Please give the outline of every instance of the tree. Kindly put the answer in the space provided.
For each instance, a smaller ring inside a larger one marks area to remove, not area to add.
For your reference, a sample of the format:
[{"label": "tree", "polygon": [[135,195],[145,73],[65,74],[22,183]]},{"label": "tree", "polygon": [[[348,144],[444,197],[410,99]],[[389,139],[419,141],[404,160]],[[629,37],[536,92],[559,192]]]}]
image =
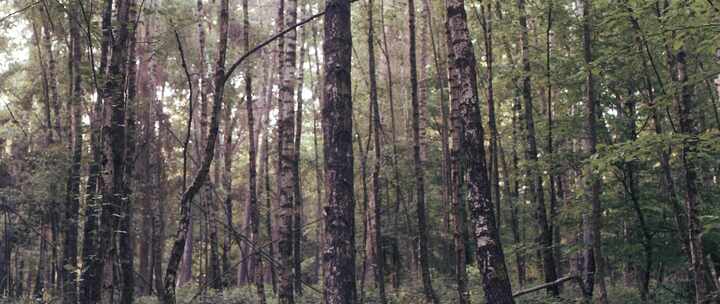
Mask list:
[{"label": "tree", "polygon": [[[250,223],[250,242],[257,245],[259,238],[259,226],[260,222],[259,218],[257,194],[257,174],[256,170],[257,158],[255,132],[254,103],[252,93],[252,79],[251,68],[247,67],[245,71],[245,91],[247,118],[249,153],[249,164],[248,168],[249,172],[248,190],[249,194],[248,201],[248,208]],[[253,278],[259,299],[261,304],[265,303],[265,296],[261,256],[259,250],[253,250],[251,257],[254,271]],[[244,41],[243,46],[245,52],[249,51],[250,36],[249,35],[250,28],[248,8],[248,0],[243,0],[242,4],[243,10],[243,25],[244,29],[243,34]],[[232,206],[227,206],[230,211]],[[231,158],[227,154],[225,158]],[[232,177],[228,177],[229,182]],[[230,225],[233,222],[229,221]]]},{"label": "tree", "polygon": [[[70,74],[72,93],[68,107],[71,113],[71,137],[70,144],[72,158],[68,176],[64,220],[63,267],[62,275],[63,281],[63,304],[75,304],[77,300],[77,282],[76,278],[77,256],[77,246],[80,192],[80,181],[82,154],[82,128],[81,115],[82,93],[82,76],[79,69],[71,69]],[[80,3],[79,1],[72,4],[71,11],[69,15],[70,26],[71,60],[73,67],[80,67],[81,61],[81,44],[79,19]],[[5,247],[10,247],[6,243]]]},{"label": "tree", "polygon": [[[531,83],[530,73],[529,42],[528,36],[527,17],[525,10],[525,0],[518,0],[517,5],[520,12],[519,18],[519,22],[521,30],[520,40],[522,68],[523,69],[522,88],[522,95],[524,103],[524,114],[526,138],[526,144],[525,157],[528,164],[525,173],[530,190],[530,199],[535,205],[535,220],[539,230],[536,241],[540,247],[540,253],[542,257],[542,266],[546,284],[557,280],[556,269],[552,247],[552,234],[548,223],[544,195],[542,176],[536,172],[537,168],[533,168],[538,162],[538,151],[536,142]],[[548,286],[548,293],[554,296],[559,296],[559,291],[557,285]]]},{"label": "tree", "polygon": [[324,210],[325,220],[325,249],[323,255],[323,262],[325,270],[323,299],[329,304],[347,304],[356,302],[355,275],[355,244],[354,203],[353,184],[354,176],[353,169],[352,134],[351,60],[352,36],[350,29],[350,0],[327,0],[325,7],[324,38],[323,51],[325,59],[324,63],[322,117],[326,194],[327,203]]},{"label": "tree", "polygon": [[514,303],[510,283],[505,264],[503,251],[498,234],[493,207],[490,199],[491,191],[487,173],[483,143],[483,130],[481,121],[479,99],[477,86],[476,63],[474,52],[467,28],[467,18],[463,0],[452,0],[446,2],[448,37],[448,48],[451,76],[451,96],[454,114],[454,136],[459,137],[459,154],[467,170],[466,180],[468,187],[467,201],[470,207],[473,230],[476,241],[476,259],[482,275],[485,298],[488,303]]},{"label": "tree", "polygon": [[[224,88],[227,78],[225,71],[225,59],[227,51],[228,29],[229,11],[228,13],[229,0],[221,0],[218,14],[219,36],[213,81],[214,81],[214,90],[210,126],[208,137],[201,166],[192,183],[184,192],[180,201],[180,221],[176,233],[166,271],[164,282],[164,288],[162,302],[165,304],[175,304],[175,288],[177,272],[177,268],[185,245],[186,237],[190,223],[190,208],[192,200],[207,180],[210,166],[214,157],[214,149],[218,135],[219,123],[219,115],[222,108]],[[176,36],[178,43],[180,43],[180,39]]]},{"label": "tree", "polygon": [[[278,179],[279,201],[279,238],[278,243],[280,262],[279,298],[282,304],[294,303],[293,274],[293,219],[295,200],[293,183],[293,165],[295,161],[293,148],[295,114],[294,105],[295,67],[296,31],[292,30],[283,36],[284,44],[282,69],[280,77],[281,81],[278,112],[279,112],[278,127]],[[287,28],[295,25],[297,12],[297,0],[285,0],[285,6],[284,23]]]},{"label": "tree", "polygon": [[418,90],[416,52],[415,12],[414,0],[408,0],[409,51],[411,92],[412,114],[413,154],[414,164],[416,210],[417,214],[418,226],[419,260],[424,291],[427,302],[438,303],[438,300],[433,289],[430,274],[428,258],[427,223],[425,205],[425,184],[424,173],[421,155],[422,140],[420,136],[420,110]]},{"label": "tree", "polygon": [[[585,283],[585,295],[588,300],[592,298],[595,280],[597,276],[600,289],[600,299],[601,303],[607,303],[607,294],[604,281],[604,269],[601,251],[600,220],[602,209],[600,202],[601,182],[589,169],[584,174],[587,181],[589,195],[588,199],[591,205],[591,214],[585,223],[584,241],[586,248],[584,259]],[[594,78],[591,66],[593,60],[592,53],[592,27],[591,10],[592,4],[591,0],[584,0],[582,4],[583,20],[583,56],[586,66],[585,91],[585,101],[586,129],[587,135],[584,145],[585,152],[589,155],[596,153],[597,135],[596,119],[598,106],[595,99]]]},{"label": "tree", "polygon": [[368,225],[369,243],[367,247],[367,257],[371,264],[380,302],[384,304],[386,302],[384,270],[384,253],[382,247],[382,221],[381,208],[382,204],[381,191],[382,148],[381,141],[381,130],[382,130],[378,99],[377,84],[377,77],[374,48],[375,44],[373,17],[373,13],[374,9],[373,0],[368,0],[367,18],[368,28],[367,36],[368,64],[369,83],[372,124],[374,155],[375,156],[372,175],[372,200],[370,200],[368,207],[369,214]]}]

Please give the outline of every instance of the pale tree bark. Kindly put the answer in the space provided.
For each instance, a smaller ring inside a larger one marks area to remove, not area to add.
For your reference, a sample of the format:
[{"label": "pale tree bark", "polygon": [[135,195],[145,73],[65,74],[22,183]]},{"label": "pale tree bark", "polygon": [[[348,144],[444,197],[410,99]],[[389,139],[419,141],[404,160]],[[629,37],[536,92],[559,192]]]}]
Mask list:
[{"label": "pale tree bark", "polygon": [[507,271],[492,204],[490,200],[491,188],[487,175],[483,142],[483,131],[480,112],[480,104],[477,85],[476,61],[467,25],[467,18],[463,0],[448,0],[446,3],[448,36],[451,71],[453,75],[451,85],[451,94],[456,115],[454,124],[458,132],[460,156],[467,169],[466,179],[468,188],[467,200],[470,207],[473,231],[476,242],[476,253],[477,263],[483,278],[483,287],[487,303],[514,303],[509,277]]},{"label": "pale tree bark", "polygon": [[324,285],[324,301],[329,304],[346,304],[355,303],[357,299],[355,277],[355,235],[353,179],[352,122],[351,69],[352,37],[350,23],[350,0],[327,0],[325,8],[324,33],[325,37],[323,46],[324,62],[324,78],[322,116],[326,192],[327,204],[324,210],[326,242],[323,255],[323,263],[325,268]]},{"label": "pale tree bark", "polygon": [[[520,12],[519,18],[519,22],[521,30],[520,40],[522,68],[523,72],[521,88],[524,104],[524,115],[527,146],[525,152],[525,156],[527,163],[526,176],[530,191],[529,190],[530,199],[535,206],[535,220],[538,230],[536,241],[540,247],[539,251],[542,259],[542,265],[545,282],[550,283],[557,279],[555,264],[552,247],[552,234],[548,225],[546,208],[545,203],[542,176],[534,166],[538,166],[538,152],[536,140],[530,72],[531,72],[529,53],[529,48],[527,18],[524,0],[518,0],[517,5]],[[559,290],[557,285],[552,285],[547,288],[548,295],[559,296]]]},{"label": "pale tree bark", "polygon": [[[280,303],[285,304],[294,303],[293,272],[293,209],[294,205],[293,174],[294,153],[293,148],[293,130],[295,114],[294,105],[295,67],[296,31],[292,30],[284,36],[283,63],[280,78],[281,82],[278,111],[279,115],[278,122],[278,172],[279,212],[278,221],[279,274],[279,286],[278,294]],[[297,0],[286,0],[284,4],[284,25],[290,27],[295,24],[297,12]]]}]

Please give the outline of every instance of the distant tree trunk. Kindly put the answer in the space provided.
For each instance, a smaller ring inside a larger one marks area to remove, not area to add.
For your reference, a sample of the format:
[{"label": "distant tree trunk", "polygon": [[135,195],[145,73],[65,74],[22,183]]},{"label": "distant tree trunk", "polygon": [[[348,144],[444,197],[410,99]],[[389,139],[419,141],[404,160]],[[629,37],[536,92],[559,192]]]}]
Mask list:
[{"label": "distant tree trunk", "polygon": [[[272,106],[271,103],[271,98],[267,98],[265,103],[267,103],[264,115],[264,125],[267,129],[264,133],[261,153],[263,177],[265,201],[265,206],[268,211],[266,215],[267,227],[268,243],[270,243],[268,253],[270,257],[275,258],[275,242],[273,233],[272,208],[271,199],[272,201],[272,196],[270,183],[269,152],[270,137],[271,131],[269,127],[269,113]],[[274,263],[268,263],[267,272],[269,275],[272,288],[273,294],[277,294],[277,281]]]},{"label": "distant tree trunk", "polygon": [[421,152],[422,140],[420,136],[420,110],[418,91],[416,52],[415,9],[414,0],[409,0],[408,5],[409,47],[410,74],[411,92],[412,114],[413,153],[415,182],[415,190],[418,226],[419,258],[424,293],[427,301],[434,303],[438,303],[437,296],[432,287],[432,283],[430,275],[429,262],[426,210],[425,209],[425,185],[423,163],[421,156]]},{"label": "distant tree trunk", "polygon": [[492,1],[488,1],[481,5],[482,24],[485,49],[485,61],[487,69],[487,98],[488,120],[488,126],[490,130],[490,144],[489,148],[490,160],[490,181],[492,189],[492,199],[495,205],[496,223],[499,232],[501,225],[502,215],[500,195],[499,171],[498,158],[498,133],[496,123],[495,107],[493,83],[493,63],[494,59],[493,54],[492,10]]},{"label": "distant tree trunk", "polygon": [[[259,218],[257,194],[257,155],[254,111],[253,107],[254,103],[252,96],[252,79],[251,68],[249,65],[245,71],[245,91],[247,118],[249,153],[249,161],[248,172],[249,176],[248,187],[248,210],[250,222],[250,241],[254,246],[258,246],[259,236]],[[251,260],[252,269],[254,269],[253,278],[260,304],[266,303],[262,267],[262,262],[259,250],[254,250],[251,254]],[[248,0],[243,0],[242,4],[243,12],[243,47],[245,52],[249,51],[250,44],[250,38],[249,34],[250,28],[248,8]],[[227,176],[228,190],[231,177]],[[229,173],[230,166],[226,165],[226,173]],[[231,154],[226,156],[226,164],[229,162],[227,158],[231,158]],[[228,203],[227,207],[230,211],[232,206]],[[229,223],[232,225],[231,218],[228,218]],[[227,138],[231,138],[229,133]]]},{"label": "distant tree trunk", "polygon": [[164,282],[164,289],[162,303],[167,304],[175,304],[175,288],[177,272],[177,268],[180,261],[188,232],[190,221],[190,209],[191,203],[194,197],[201,189],[207,180],[210,166],[214,157],[215,144],[218,136],[219,122],[219,117],[223,102],[224,86],[226,81],[225,68],[225,60],[227,49],[228,27],[229,14],[228,13],[228,0],[221,0],[219,7],[218,21],[219,27],[219,38],[217,46],[217,55],[215,64],[213,101],[210,124],[207,143],[201,165],[191,185],[183,194],[180,203],[180,219],[174,240],[169,259]]},{"label": "distant tree trunk", "polygon": [[[284,41],[283,62],[280,78],[281,82],[279,103],[278,134],[278,166],[279,220],[278,226],[279,236],[278,242],[280,266],[279,297],[280,303],[285,304],[294,303],[293,276],[293,254],[292,249],[294,192],[293,191],[293,165],[294,161],[293,142],[293,128],[295,115],[294,106],[295,100],[293,96],[295,83],[295,67],[296,31],[292,30],[283,36]],[[285,6],[284,23],[289,28],[295,24],[297,11],[296,0],[285,0]]]},{"label": "distant tree trunk", "polygon": [[[304,70],[303,66],[306,49],[305,44],[307,36],[307,30],[303,28],[299,44],[299,55],[297,65],[297,82],[296,91],[297,109],[295,117],[295,123],[293,149],[294,156],[293,163],[293,190],[294,200],[293,239],[293,256],[294,290],[298,295],[302,295],[303,291],[302,280],[302,267],[303,253],[302,249],[303,227],[303,202],[301,185],[300,166],[300,152],[301,148],[303,100],[302,96],[304,77]],[[307,15],[306,6],[302,5],[301,11],[303,16]]]},{"label": "distant tree trunk", "polygon": [[383,158],[382,153],[381,135],[382,130],[378,99],[377,84],[377,77],[374,48],[375,44],[373,17],[374,8],[373,0],[368,0],[367,18],[368,28],[367,40],[368,56],[368,66],[371,114],[372,118],[371,128],[374,136],[374,162],[372,176],[372,200],[370,200],[368,208],[368,231],[370,243],[367,246],[367,259],[370,261],[374,276],[375,285],[378,291],[379,302],[382,304],[386,303],[384,271],[384,253],[382,247],[382,221],[381,210],[382,206],[381,195],[381,176],[382,162]]},{"label": "distant tree trunk", "polygon": [[[386,31],[384,13],[384,0],[381,0],[381,23],[383,38],[383,53],[385,60],[385,64],[387,76],[387,95],[389,106],[391,130],[392,152],[393,180],[400,181],[400,174],[398,162],[398,150],[396,126],[395,110],[393,88],[394,88],[392,66],[390,53],[388,46],[388,39]],[[403,200],[403,194],[400,182],[394,183],[395,201],[393,208],[393,223],[394,229],[399,230],[400,207]],[[400,285],[401,267],[400,263],[394,263],[393,268],[392,283],[394,288],[398,289]]]},{"label": "distant tree trunk", "polygon": [[487,303],[514,303],[510,283],[505,264],[503,251],[501,246],[490,196],[491,188],[487,175],[483,142],[483,133],[477,84],[476,61],[467,26],[467,18],[463,0],[447,0],[446,5],[447,12],[448,46],[452,77],[451,94],[456,115],[454,120],[455,130],[463,132],[458,134],[460,154],[464,163],[467,167],[468,202],[471,208],[471,214],[474,236],[477,242],[476,253],[477,262],[483,279],[483,287]]},{"label": "distant tree trunk", "polygon": [[[553,255],[556,271],[556,276],[560,276],[560,267],[561,261],[560,252],[560,226],[558,222],[558,207],[556,185],[557,176],[555,170],[553,135],[553,113],[552,94],[551,63],[551,33],[553,22],[553,1],[549,0],[548,9],[546,35],[546,56],[547,106],[547,121],[548,125],[547,146],[547,152],[550,159],[549,189],[550,209],[550,216],[548,226],[552,237]],[[558,284],[558,288],[562,285]]]},{"label": "distant tree trunk", "polygon": [[[526,127],[526,141],[527,145],[526,152],[527,169],[526,174],[530,190],[529,193],[532,201],[535,205],[535,219],[538,229],[537,241],[542,259],[542,266],[546,284],[557,280],[555,264],[552,247],[552,234],[548,225],[543,186],[542,175],[534,172],[540,170],[535,167],[538,163],[538,151],[536,141],[533,114],[532,92],[530,74],[530,64],[528,38],[527,16],[524,0],[518,0],[517,2],[520,13],[519,20],[521,31],[520,42],[522,53],[522,65],[523,69],[522,92],[525,107],[524,111],[524,115]],[[553,296],[559,296],[559,291],[557,285],[550,285],[546,291]]]},{"label": "distant tree trunk", "polygon": [[[164,98],[164,84],[160,98],[157,102],[156,115],[156,119],[160,125],[158,132],[158,139],[159,153],[157,155],[157,177],[158,181],[157,198],[157,209],[153,215],[153,238],[152,259],[154,280],[153,282],[158,298],[162,299],[164,295],[162,259],[164,255],[165,241],[165,203],[168,197],[167,182],[168,181],[167,174],[169,164],[164,155],[171,155],[172,148],[169,144],[168,140],[169,136],[167,127],[162,127],[162,125],[168,126],[167,117],[164,113],[163,102]],[[153,77],[153,86],[156,87],[158,81]],[[153,63],[153,69],[157,68]]]},{"label": "distant tree trunk", "polygon": [[[591,206],[591,214],[586,223],[585,243],[587,247],[584,260],[585,280],[585,296],[587,300],[592,298],[595,280],[598,282],[601,303],[607,303],[607,292],[605,288],[603,258],[601,251],[600,221],[602,209],[600,201],[601,181],[587,167],[585,175],[588,181],[589,199]],[[598,105],[595,99],[594,84],[594,76],[590,67],[593,61],[592,52],[592,27],[591,12],[592,0],[582,0],[583,22],[583,54],[587,70],[585,82],[586,90],[585,103],[587,123],[586,129],[587,137],[584,143],[585,152],[590,156],[596,153],[597,136],[596,123]]]},{"label": "distant tree trunk", "polygon": [[326,242],[323,259],[326,270],[324,280],[324,301],[329,304],[346,304],[355,303],[357,299],[355,280],[355,235],[353,179],[352,120],[351,69],[352,37],[350,23],[350,0],[327,0],[325,7],[324,32],[325,36],[323,48],[324,59],[324,76],[322,120],[325,167],[325,176],[327,204],[325,208],[325,222]]},{"label": "distant tree trunk", "polygon": [[47,57],[47,77],[50,102],[53,112],[55,118],[53,128],[60,141],[62,141],[61,129],[61,106],[59,102],[57,87],[56,66],[56,62],[55,55],[52,48],[52,39],[54,27],[50,19],[51,13],[48,5],[43,5],[44,9],[44,15],[42,19],[43,23],[43,47],[45,54]]},{"label": "distant tree trunk", "polygon": [[81,3],[79,1],[71,3],[70,18],[71,54],[72,66],[76,68],[71,71],[72,94],[68,105],[71,115],[71,152],[72,158],[69,171],[67,184],[64,222],[63,265],[62,269],[63,287],[63,295],[62,299],[64,304],[76,304],[78,299],[77,290],[77,275],[76,271],[77,263],[78,220],[79,204],[82,151],[83,146],[82,139],[82,114],[81,110],[82,102],[82,75],[79,69],[81,62],[82,51],[79,24],[76,20],[80,17],[79,10]]},{"label": "distant tree trunk", "polygon": [[[312,102],[313,122],[313,140],[314,162],[316,182],[316,218],[321,219],[323,215],[323,179],[322,170],[320,165],[319,148],[318,142],[319,114],[315,106],[315,102]],[[314,23],[312,29],[314,46],[315,68],[315,78],[313,82],[313,99],[321,98],[322,86],[323,81],[320,68],[319,51],[320,45],[317,39],[317,32],[316,23]],[[316,247],[314,275],[318,282],[320,281],[321,271],[321,255],[324,244],[324,221],[320,221],[317,225],[319,226],[316,230],[317,247]]]}]

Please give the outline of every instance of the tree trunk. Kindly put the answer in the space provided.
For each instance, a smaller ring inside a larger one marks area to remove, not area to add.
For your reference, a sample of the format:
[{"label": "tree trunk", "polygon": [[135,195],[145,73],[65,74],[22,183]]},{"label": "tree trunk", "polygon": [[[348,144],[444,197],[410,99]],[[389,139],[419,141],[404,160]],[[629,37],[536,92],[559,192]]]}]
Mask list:
[{"label": "tree trunk", "polygon": [[467,265],[467,254],[463,227],[466,226],[463,208],[464,203],[463,192],[464,165],[462,161],[461,149],[462,123],[459,111],[459,103],[458,90],[451,88],[459,81],[457,72],[454,63],[455,54],[451,51],[452,42],[450,34],[450,28],[446,27],[447,32],[448,60],[448,66],[449,82],[451,86],[450,91],[451,108],[450,117],[452,128],[452,147],[450,153],[450,183],[452,187],[449,193],[451,196],[451,217],[455,258],[455,272],[458,294],[458,304],[465,304],[470,303],[468,288],[468,281],[466,269]]},{"label": "tree trunk", "polygon": [[[279,103],[278,136],[278,166],[279,220],[278,227],[279,237],[278,242],[280,266],[279,295],[280,303],[285,304],[294,303],[293,276],[293,251],[293,209],[294,205],[293,174],[294,153],[293,148],[293,130],[295,113],[294,108],[295,100],[293,96],[295,83],[295,67],[296,31],[292,30],[283,36],[284,41],[283,62],[280,78],[281,81]],[[296,0],[285,0],[285,6],[284,23],[289,28],[295,24],[297,11]]]},{"label": "tree trunk", "polygon": [[[250,241],[254,246],[258,246],[259,236],[259,219],[257,193],[257,174],[256,170],[257,160],[255,125],[252,92],[252,79],[251,68],[249,65],[245,71],[245,91],[247,118],[248,136],[249,150],[248,210],[250,222]],[[262,266],[262,262],[259,250],[254,250],[251,254],[251,263],[255,272],[253,278],[260,304],[266,303],[265,296]],[[248,0],[243,0],[242,4],[243,10],[243,47],[245,52],[249,51],[249,32],[250,28],[248,8]],[[226,167],[226,174],[230,171],[229,163]],[[228,190],[231,177],[227,176]],[[226,155],[226,165],[228,162],[227,158],[231,158],[231,155]],[[232,206],[228,203],[227,207],[230,211]],[[228,218],[229,223],[232,224],[232,219]],[[228,138],[232,138],[229,132]]]},{"label": "tree trunk", "polygon": [[378,99],[377,84],[377,77],[374,48],[375,44],[373,17],[374,8],[373,0],[369,0],[367,14],[368,32],[367,36],[368,64],[370,99],[370,104],[372,120],[371,128],[374,136],[374,162],[372,176],[372,200],[370,200],[368,208],[368,231],[370,241],[367,252],[367,259],[370,261],[374,276],[375,285],[378,291],[379,302],[382,304],[386,303],[384,271],[384,254],[382,246],[382,223],[381,208],[382,204],[381,197],[381,172],[383,156],[382,157],[381,132],[382,130]]},{"label": "tree trunk", "polygon": [[325,229],[326,241],[323,260],[326,270],[324,280],[324,301],[329,304],[346,304],[355,303],[357,299],[355,280],[355,234],[353,181],[352,120],[351,69],[352,38],[350,23],[350,0],[327,0],[325,8],[324,32],[325,36],[323,48],[324,60],[324,80],[322,110],[322,119],[325,168],[325,176],[327,204],[325,208]]},{"label": "tree trunk", "polygon": [[[94,111],[91,122],[91,136],[90,141],[92,158],[89,168],[87,189],[88,199],[88,206],[85,211],[86,217],[83,239],[83,264],[85,268],[81,274],[80,287],[80,304],[87,304],[99,302],[101,295],[101,277],[104,260],[104,254],[99,246],[101,242],[100,224],[103,209],[107,209],[102,203],[102,193],[103,183],[101,173],[103,161],[102,114],[104,110],[102,98],[104,94],[101,84],[97,89],[97,96],[94,107]],[[105,82],[110,42],[112,0],[107,0],[103,2],[102,21],[102,38],[100,48],[100,64],[97,79]]]},{"label": "tree trunk", "polygon": [[[300,156],[302,129],[303,99],[302,94],[304,78],[304,70],[303,66],[306,50],[305,45],[307,34],[307,30],[303,29],[299,43],[299,55],[297,65],[297,84],[296,91],[297,109],[295,117],[294,130],[293,155],[293,191],[294,199],[293,238],[293,271],[294,275],[293,279],[294,289],[298,295],[302,295],[303,291],[302,280],[302,265],[303,253],[302,249],[303,227],[303,202],[301,186],[300,165]],[[303,16],[307,15],[306,6],[302,5],[301,11]]]},{"label": "tree trunk", "polygon": [[704,303],[713,287],[706,282],[706,271],[704,250],[702,242],[702,235],[703,227],[698,214],[699,205],[698,198],[696,162],[691,155],[697,151],[698,131],[694,117],[695,105],[692,99],[692,85],[688,81],[688,75],[686,59],[687,55],[684,49],[680,49],[675,55],[676,63],[676,76],[680,89],[679,95],[676,99],[676,105],[679,115],[679,132],[689,137],[683,140],[682,161],[685,176],[685,185],[686,189],[685,204],[688,217],[688,231],[691,259],[691,266],[694,274],[695,296],[696,303]]},{"label": "tree trunk", "polygon": [[[398,150],[396,126],[395,110],[393,88],[394,90],[391,58],[389,53],[388,40],[385,24],[384,11],[384,0],[381,0],[381,23],[383,38],[383,53],[385,60],[385,64],[387,76],[387,95],[389,106],[391,129],[392,153],[393,179],[396,181],[400,181],[400,173],[398,163]],[[399,221],[400,215],[400,207],[404,198],[400,182],[394,183],[395,201],[393,208],[393,226],[395,230],[400,231]],[[400,284],[401,270],[401,265],[398,263],[393,266],[392,284],[395,289],[399,288]]]},{"label": "tree trunk", "polygon": [[214,77],[214,90],[210,126],[208,138],[201,166],[191,185],[183,194],[180,203],[180,220],[174,240],[169,259],[164,282],[164,289],[162,303],[167,304],[175,304],[175,289],[177,270],[185,243],[190,221],[190,208],[192,200],[206,182],[211,164],[214,157],[214,151],[219,129],[219,116],[222,106],[223,100],[224,86],[226,81],[225,68],[225,60],[227,48],[228,26],[228,0],[221,0],[218,19],[219,29],[218,54],[216,58]]},{"label": "tree trunk", "polygon": [[[518,0],[517,2],[520,13],[519,22],[521,29],[520,43],[522,52],[522,67],[524,72],[522,82],[522,92],[524,103],[524,114],[526,130],[526,141],[527,145],[525,158],[528,163],[526,174],[530,190],[529,192],[531,200],[535,205],[535,220],[538,227],[538,233],[536,241],[540,247],[540,252],[542,259],[542,265],[545,281],[547,283],[557,280],[555,264],[552,247],[552,234],[548,225],[543,186],[542,175],[536,173],[539,169],[535,167],[538,163],[538,151],[536,141],[533,114],[532,92],[530,74],[530,64],[528,38],[527,15],[525,9],[525,0]],[[559,296],[559,291],[557,285],[550,285],[546,291],[553,296]]]},{"label": "tree trunk", "polygon": [[463,132],[455,135],[459,138],[459,153],[467,168],[468,202],[471,208],[471,214],[474,236],[477,242],[476,258],[483,278],[483,286],[486,302],[491,303],[514,303],[510,283],[505,264],[503,251],[501,246],[490,196],[491,189],[487,174],[483,141],[483,133],[477,84],[476,61],[467,26],[467,19],[463,0],[450,0],[446,2],[448,35],[448,48],[452,77],[451,93],[455,114],[455,130]]},{"label": "tree trunk", "polygon": [[[602,210],[600,202],[601,181],[592,173],[590,168],[586,168],[587,172],[584,174],[587,182],[591,212],[590,216],[586,222],[585,244],[587,248],[585,254],[584,268],[585,272],[585,296],[587,300],[592,298],[595,280],[598,282],[601,303],[607,303],[607,292],[605,287],[603,259],[601,251],[600,219]],[[585,93],[586,100],[585,105],[587,124],[586,129],[587,137],[584,143],[585,152],[590,156],[596,153],[597,135],[596,125],[597,111],[594,88],[594,76],[590,67],[593,60],[592,55],[591,0],[583,0],[582,4],[583,20],[583,54],[586,66]]]},{"label": "tree trunk", "polygon": [[429,262],[427,227],[425,199],[425,183],[422,156],[421,158],[422,142],[420,128],[420,110],[418,91],[416,52],[415,11],[414,0],[408,0],[408,5],[409,47],[410,74],[411,92],[412,116],[413,151],[415,184],[415,190],[418,226],[419,258],[424,293],[425,297],[428,302],[437,303],[439,301],[432,287],[432,283],[430,275]]},{"label": "tree trunk", "polygon": [[494,59],[493,54],[492,11],[492,0],[481,5],[482,24],[485,49],[485,61],[487,68],[487,98],[488,120],[488,126],[490,130],[490,144],[489,148],[490,160],[490,181],[492,189],[492,199],[495,206],[496,222],[498,231],[500,230],[502,217],[500,194],[499,172],[498,159],[498,133],[496,123],[495,107],[493,83],[493,63]]},{"label": "tree trunk", "polygon": [[82,76],[79,69],[81,62],[82,51],[79,24],[75,21],[79,16],[79,10],[80,2],[73,2],[70,11],[71,58],[74,69],[70,73],[72,92],[68,106],[71,113],[71,151],[72,159],[69,171],[67,185],[64,221],[63,265],[62,269],[63,287],[63,293],[62,302],[66,304],[77,304],[77,275],[76,271],[77,261],[78,216],[80,197],[80,186],[82,151],[83,146],[82,139],[82,118],[81,114],[82,98]]}]

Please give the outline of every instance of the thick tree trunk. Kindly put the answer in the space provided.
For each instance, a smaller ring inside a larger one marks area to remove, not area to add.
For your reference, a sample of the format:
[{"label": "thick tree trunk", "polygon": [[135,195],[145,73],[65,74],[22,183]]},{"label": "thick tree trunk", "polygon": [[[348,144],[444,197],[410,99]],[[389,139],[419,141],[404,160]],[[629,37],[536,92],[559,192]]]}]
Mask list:
[{"label": "thick tree trunk", "polygon": [[324,211],[326,241],[323,257],[325,267],[324,288],[324,301],[329,304],[348,304],[355,303],[357,299],[355,279],[355,235],[353,179],[352,121],[351,72],[352,35],[350,28],[350,0],[328,0],[325,5],[324,40],[323,51],[324,57],[324,80],[322,110],[322,119],[325,168],[325,176],[327,204]]},{"label": "thick tree trunk", "polygon": [[408,0],[408,5],[409,49],[410,73],[412,116],[413,152],[415,183],[415,194],[418,225],[419,261],[423,286],[423,291],[428,302],[437,303],[439,301],[432,287],[432,283],[430,275],[429,262],[427,226],[425,199],[425,182],[422,156],[421,149],[422,151],[421,125],[420,108],[418,92],[416,53],[415,9],[414,0]]},{"label": "thick tree trunk", "polygon": [[[293,174],[294,153],[293,148],[293,130],[295,113],[294,106],[295,67],[296,31],[292,30],[283,36],[284,41],[283,62],[280,78],[281,82],[279,102],[278,137],[278,164],[279,220],[278,227],[279,237],[278,242],[280,266],[279,295],[280,303],[285,304],[294,303],[293,276],[292,272],[293,268],[293,209],[294,205]],[[290,27],[295,24],[297,11],[296,0],[286,0],[284,4],[284,25]]]},{"label": "thick tree trunk", "polygon": [[461,133],[456,135],[459,139],[459,153],[467,169],[468,201],[471,208],[471,214],[474,236],[477,242],[476,258],[483,278],[483,287],[485,294],[485,298],[488,303],[514,303],[509,278],[505,264],[503,251],[501,246],[490,196],[491,189],[487,174],[480,109],[480,105],[477,86],[476,61],[467,26],[467,19],[463,0],[450,0],[446,2],[448,35],[448,49],[452,76],[451,94],[456,115],[454,124]]},{"label": "thick tree trunk", "polygon": [[[530,66],[528,34],[527,17],[524,0],[518,0],[517,3],[520,13],[519,22],[521,29],[520,43],[521,49],[523,74],[522,83],[522,92],[524,104],[524,115],[526,130],[526,144],[527,144],[525,156],[528,163],[528,167],[525,173],[527,177],[527,183],[530,189],[529,193],[531,201],[535,204],[535,220],[538,227],[538,233],[536,241],[540,247],[544,277],[546,283],[552,282],[557,280],[555,264],[552,247],[552,234],[548,225],[543,186],[542,175],[537,172],[538,152],[536,141],[535,130],[530,73]],[[559,291],[557,285],[552,285],[547,288],[548,293],[554,296],[559,296]]]}]

